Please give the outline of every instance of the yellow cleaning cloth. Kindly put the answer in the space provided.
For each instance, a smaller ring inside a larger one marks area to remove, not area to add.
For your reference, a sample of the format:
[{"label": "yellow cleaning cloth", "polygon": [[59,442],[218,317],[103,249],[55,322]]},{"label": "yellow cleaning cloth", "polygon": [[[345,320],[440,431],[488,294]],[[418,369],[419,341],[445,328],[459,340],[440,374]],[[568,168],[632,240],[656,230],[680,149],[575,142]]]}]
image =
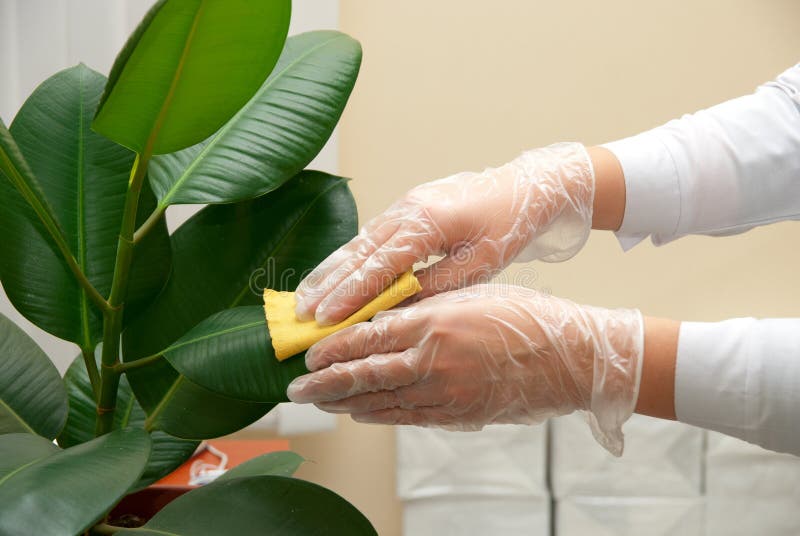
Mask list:
[{"label": "yellow cleaning cloth", "polygon": [[263,294],[265,314],[276,358],[281,361],[306,350],[319,340],[344,328],[370,319],[377,313],[391,308],[420,291],[421,287],[413,273],[409,271],[399,277],[379,295],[362,308],[340,323],[329,326],[320,326],[313,320],[303,322],[298,320],[295,314],[295,305],[294,292],[285,292],[265,289]]}]

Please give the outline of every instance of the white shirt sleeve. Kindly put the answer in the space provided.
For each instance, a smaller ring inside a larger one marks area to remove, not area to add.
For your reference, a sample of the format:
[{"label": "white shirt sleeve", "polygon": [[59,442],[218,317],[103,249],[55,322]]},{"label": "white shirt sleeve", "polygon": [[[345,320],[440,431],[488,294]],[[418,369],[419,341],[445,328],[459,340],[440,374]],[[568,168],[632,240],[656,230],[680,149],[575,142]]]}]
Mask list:
[{"label": "white shirt sleeve", "polygon": [[[605,146],[618,157],[624,173],[627,192],[624,218],[617,237],[626,250],[649,236],[657,246],[688,234],[722,235],[743,232],[753,227],[783,220],[800,219],[800,64],[748,95],[670,122],[652,130]],[[677,420],[737,437],[773,450],[800,455],[800,319],[759,320],[748,318],[715,323],[682,323],[676,360],[675,401]]]},{"label": "white shirt sleeve", "polygon": [[620,161],[625,176],[626,190],[626,206],[623,222],[617,236],[624,248],[629,249],[649,235],[657,246],[688,234],[721,235],[739,233],[754,227],[782,220],[800,219],[800,64],[782,73],[776,80],[762,85],[753,93],[683,117],[641,134],[605,145]]},{"label": "white shirt sleeve", "polygon": [[724,433],[775,451],[786,452],[800,456],[800,319],[765,319],[744,318],[715,323],[683,322],[680,329],[675,376],[675,410],[679,421]]}]

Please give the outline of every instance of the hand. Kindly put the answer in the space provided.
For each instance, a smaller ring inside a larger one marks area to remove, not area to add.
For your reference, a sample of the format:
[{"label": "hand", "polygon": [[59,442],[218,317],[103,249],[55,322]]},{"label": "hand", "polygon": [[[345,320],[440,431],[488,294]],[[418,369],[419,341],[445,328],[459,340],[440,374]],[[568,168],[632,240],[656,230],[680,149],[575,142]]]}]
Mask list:
[{"label": "hand", "polygon": [[524,260],[542,259],[548,261],[563,261],[575,254],[585,242],[591,227],[594,186],[591,163],[584,147],[576,142],[529,151],[504,166],[479,173],[463,173],[418,186],[382,214],[366,224],[357,236],[322,262],[298,287],[296,314],[302,320],[316,319],[319,324],[334,324],[346,318],[373,298],[397,276],[432,255],[446,255],[443,259],[417,274],[423,289],[418,298],[488,280],[525,251]]},{"label": "hand", "polygon": [[586,409],[596,439],[614,454],[620,455],[623,441],[621,427],[633,411],[637,399],[643,349],[642,318],[637,310],[611,310],[582,306],[520,287],[484,285],[434,296],[407,307],[382,313],[371,322],[361,323],[334,334],[313,346],[306,354],[306,365],[312,372],[291,382],[287,396],[296,403],[315,402],[320,409],[336,413],[349,413],[359,422],[435,426],[472,431],[490,423],[537,423],[554,416]]}]

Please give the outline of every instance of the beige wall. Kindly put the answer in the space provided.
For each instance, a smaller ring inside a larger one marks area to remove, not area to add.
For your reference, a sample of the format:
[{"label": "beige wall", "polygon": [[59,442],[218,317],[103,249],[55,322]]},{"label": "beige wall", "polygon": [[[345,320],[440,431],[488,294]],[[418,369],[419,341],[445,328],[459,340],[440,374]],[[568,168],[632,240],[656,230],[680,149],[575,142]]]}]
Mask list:
[{"label": "beige wall", "polygon": [[[716,0],[667,2],[613,1],[341,0],[341,28],[361,41],[365,50],[362,73],[341,126],[341,172],[351,178],[363,221],[376,214],[412,185],[456,171],[503,163],[524,149],[567,139],[595,144],[632,134],[682,114],[747,92],[800,59],[800,3],[793,0]],[[579,257],[559,265],[535,264],[540,279],[533,285],[582,302],[608,306],[636,306],[648,313],[685,319],[712,320],[744,315],[799,315],[800,224],[788,223],[726,239],[690,238],[657,249],[647,243],[624,255],[609,233],[596,233]],[[392,429],[357,425],[343,418],[337,432],[296,439],[292,447],[317,463],[306,466],[300,475],[322,482],[346,496],[368,515],[382,535],[400,535],[400,506],[394,495],[395,446]]]}]

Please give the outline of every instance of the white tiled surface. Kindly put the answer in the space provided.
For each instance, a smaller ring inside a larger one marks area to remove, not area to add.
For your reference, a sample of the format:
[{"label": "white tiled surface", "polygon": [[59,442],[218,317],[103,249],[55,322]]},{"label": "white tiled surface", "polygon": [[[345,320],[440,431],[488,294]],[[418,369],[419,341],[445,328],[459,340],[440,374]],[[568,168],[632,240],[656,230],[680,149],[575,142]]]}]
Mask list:
[{"label": "white tiled surface", "polygon": [[626,441],[624,455],[620,458],[613,457],[594,441],[587,425],[581,415],[575,414],[552,420],[552,464],[551,471],[554,496],[558,498],[570,496],[660,496],[683,497],[699,496],[701,492],[703,435],[701,430],[683,424],[634,415],[624,426]]},{"label": "white tiled surface", "polygon": [[407,536],[486,536],[492,535],[513,536],[549,536],[550,518],[550,502],[547,498],[523,497],[441,497],[415,500],[404,503],[403,524],[403,533]]},{"label": "white tiled surface", "polygon": [[426,497],[463,495],[484,496],[548,496],[545,481],[545,451],[546,427],[499,425],[490,426],[479,432],[452,432],[429,428],[402,427],[398,429],[398,496],[403,499],[416,499]]},{"label": "white tiled surface", "polygon": [[709,433],[706,461],[707,536],[746,536],[757,534],[784,536],[800,536],[800,458],[785,454],[776,454],[736,439],[715,433]]},{"label": "white tiled surface", "polygon": [[642,497],[624,498],[618,497],[572,498],[557,501],[556,511],[555,532],[558,536],[704,536],[704,505],[702,497],[684,498]]}]

